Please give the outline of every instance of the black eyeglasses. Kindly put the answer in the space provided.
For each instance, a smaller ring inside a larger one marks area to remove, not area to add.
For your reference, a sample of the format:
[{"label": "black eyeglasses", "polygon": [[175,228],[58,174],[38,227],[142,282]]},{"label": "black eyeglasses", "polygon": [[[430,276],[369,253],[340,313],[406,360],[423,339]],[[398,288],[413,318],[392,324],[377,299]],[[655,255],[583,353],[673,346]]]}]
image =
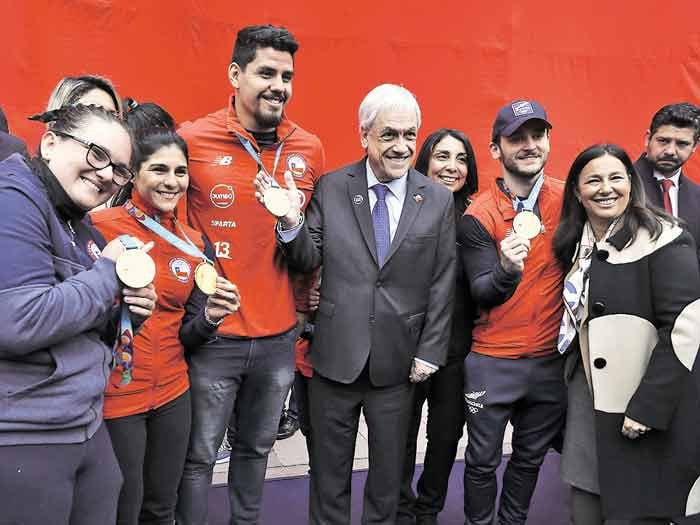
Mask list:
[{"label": "black eyeglasses", "polygon": [[133,179],[134,175],[129,168],[122,164],[117,164],[113,162],[109,154],[105,149],[98,145],[84,140],[67,133],[58,131],[53,131],[54,134],[74,140],[83,146],[87,149],[86,156],[86,162],[94,169],[99,170],[111,166],[113,174],[113,182],[119,186],[124,186]]}]

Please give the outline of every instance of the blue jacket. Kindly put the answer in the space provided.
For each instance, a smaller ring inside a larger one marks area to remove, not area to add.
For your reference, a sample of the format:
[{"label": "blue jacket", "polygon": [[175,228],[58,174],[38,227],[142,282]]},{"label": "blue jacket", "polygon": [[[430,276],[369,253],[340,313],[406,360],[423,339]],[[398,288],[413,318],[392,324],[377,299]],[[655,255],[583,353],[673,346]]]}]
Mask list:
[{"label": "blue jacket", "polygon": [[0,367],[0,445],[50,444],[83,442],[91,437],[101,424],[103,398],[111,357],[106,334],[115,310],[115,300],[120,290],[113,261],[98,256],[104,240],[90,224],[88,217],[75,221],[63,221],[50,201],[44,185],[20,154],[14,154],[0,164],[0,208],[3,218],[0,234]]}]

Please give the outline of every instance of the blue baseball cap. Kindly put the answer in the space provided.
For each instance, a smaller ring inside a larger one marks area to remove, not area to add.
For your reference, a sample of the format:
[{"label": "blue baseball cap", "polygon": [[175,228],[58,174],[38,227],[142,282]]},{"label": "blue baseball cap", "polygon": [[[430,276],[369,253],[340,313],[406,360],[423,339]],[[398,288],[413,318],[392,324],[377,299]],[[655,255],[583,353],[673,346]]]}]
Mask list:
[{"label": "blue baseball cap", "polygon": [[516,100],[506,105],[500,109],[493,125],[492,136],[492,141],[496,141],[500,135],[508,137],[515,133],[519,127],[529,120],[536,119],[543,121],[550,130],[553,127],[547,119],[546,112],[541,104],[533,100]]}]

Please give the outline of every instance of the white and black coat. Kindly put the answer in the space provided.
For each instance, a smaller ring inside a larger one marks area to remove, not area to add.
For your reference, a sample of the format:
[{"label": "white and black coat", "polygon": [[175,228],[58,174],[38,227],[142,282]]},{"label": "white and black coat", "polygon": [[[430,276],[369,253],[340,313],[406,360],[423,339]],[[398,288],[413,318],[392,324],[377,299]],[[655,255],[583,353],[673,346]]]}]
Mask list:
[{"label": "white and black coat", "polygon": [[[584,366],[590,389],[579,390],[585,396],[592,392],[594,413],[595,439],[587,445],[582,437],[574,434],[577,422],[567,428],[567,441],[577,445],[565,447],[564,453],[584,446],[597,451],[598,480],[604,515],[607,519],[629,519],[643,517],[679,517],[700,514],[700,414],[699,375],[693,369],[700,344],[700,274],[694,241],[688,231],[665,223],[660,237],[653,240],[645,229],[640,229],[633,241],[630,230],[623,228],[604,242],[597,243],[590,268],[587,317],[579,334],[580,359]],[[654,429],[634,441],[620,434],[625,415]]]}]

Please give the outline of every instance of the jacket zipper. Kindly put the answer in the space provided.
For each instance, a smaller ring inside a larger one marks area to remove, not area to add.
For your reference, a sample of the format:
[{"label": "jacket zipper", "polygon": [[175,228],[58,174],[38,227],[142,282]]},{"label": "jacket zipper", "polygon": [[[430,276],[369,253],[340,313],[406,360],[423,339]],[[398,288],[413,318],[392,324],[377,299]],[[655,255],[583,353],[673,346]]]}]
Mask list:
[{"label": "jacket zipper", "polygon": [[71,235],[71,242],[74,247],[77,246],[75,241],[76,235],[76,233],[72,225],[70,220],[67,220],[66,223],[68,227],[70,235]]}]

